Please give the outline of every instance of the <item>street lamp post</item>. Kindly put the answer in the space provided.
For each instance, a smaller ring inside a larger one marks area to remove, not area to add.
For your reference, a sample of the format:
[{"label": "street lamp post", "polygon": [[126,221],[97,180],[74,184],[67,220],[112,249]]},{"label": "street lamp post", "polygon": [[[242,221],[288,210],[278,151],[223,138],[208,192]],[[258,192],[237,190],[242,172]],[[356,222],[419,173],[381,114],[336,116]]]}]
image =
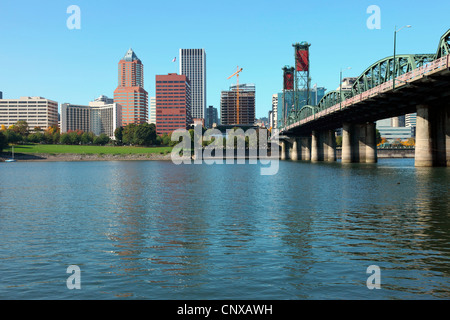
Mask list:
[{"label": "street lamp post", "polygon": [[393,91],[395,90],[395,86],[396,70],[396,41],[397,33],[401,31],[402,29],[407,28],[411,28],[411,25],[408,25],[404,26],[398,30],[397,31],[397,27],[395,25],[394,38],[394,48],[393,65]]},{"label": "street lamp post", "polygon": [[[342,83],[343,79],[342,78],[343,70],[341,67],[340,74],[340,93],[339,91],[340,97],[339,97],[340,99],[340,109],[342,109]],[[352,67],[348,67],[344,70],[350,70],[351,68]]]}]

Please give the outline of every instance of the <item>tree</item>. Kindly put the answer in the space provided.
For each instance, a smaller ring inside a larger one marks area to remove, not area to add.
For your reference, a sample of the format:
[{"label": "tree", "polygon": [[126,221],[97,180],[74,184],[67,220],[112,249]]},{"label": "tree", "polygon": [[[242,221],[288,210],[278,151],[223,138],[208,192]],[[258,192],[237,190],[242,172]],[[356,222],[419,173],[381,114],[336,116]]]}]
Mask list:
[{"label": "tree", "polygon": [[93,143],[96,145],[105,145],[110,142],[110,138],[105,134],[103,133],[98,136],[94,138]]},{"label": "tree", "polygon": [[376,132],[376,143],[377,145],[381,143],[382,139],[380,131],[377,129]]},{"label": "tree", "polygon": [[338,147],[342,147],[342,136],[336,136],[336,146]]},{"label": "tree", "polygon": [[123,131],[124,131],[123,127],[120,127],[115,130],[114,134],[116,141],[118,144],[122,144],[123,142]]},{"label": "tree", "polygon": [[0,132],[0,154],[4,148],[5,149],[8,145],[7,139],[5,135],[4,136],[3,132]]},{"label": "tree", "polygon": [[80,139],[81,143],[85,145],[86,145],[90,144],[94,142],[95,136],[92,132],[85,132],[81,135]]},{"label": "tree", "polygon": [[70,140],[71,144],[76,145],[80,144],[81,140],[81,135],[84,133],[81,131],[70,131],[72,132],[68,132],[68,133]]},{"label": "tree", "polygon": [[139,145],[143,145],[148,146],[152,145],[156,139],[156,129],[154,124],[143,123],[138,126],[137,126],[135,131],[134,133],[135,143]]},{"label": "tree", "polygon": [[67,145],[71,144],[71,140],[68,133],[64,133],[60,135],[60,142],[61,144],[65,144]]},{"label": "tree", "polygon": [[135,143],[135,136],[134,138],[135,131],[137,127],[135,124],[128,124],[127,126],[123,128],[123,132],[122,140],[123,144],[130,145],[136,144]]},{"label": "tree", "polygon": [[29,129],[28,124],[26,121],[20,120],[22,121],[18,121],[13,127],[13,131],[19,134],[23,137],[26,137],[29,133]]},{"label": "tree", "polygon": [[9,129],[5,131],[2,133],[6,136],[8,143],[16,143],[20,142],[24,140],[22,136],[16,132],[12,130]]}]

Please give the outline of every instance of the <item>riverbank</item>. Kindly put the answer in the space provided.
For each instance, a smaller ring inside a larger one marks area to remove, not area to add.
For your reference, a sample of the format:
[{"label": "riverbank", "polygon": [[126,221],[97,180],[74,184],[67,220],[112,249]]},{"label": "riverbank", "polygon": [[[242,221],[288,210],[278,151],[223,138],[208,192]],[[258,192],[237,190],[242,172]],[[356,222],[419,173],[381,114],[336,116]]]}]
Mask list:
[{"label": "riverbank", "polygon": [[[53,154],[37,153],[35,154],[15,154],[14,159],[21,162],[65,162],[88,161],[122,161],[153,160],[164,161],[171,160],[171,156],[170,153],[164,154],[157,153],[137,154],[71,154],[67,153],[63,154]],[[0,156],[0,162],[4,161],[11,158],[11,153],[2,153]]]}]

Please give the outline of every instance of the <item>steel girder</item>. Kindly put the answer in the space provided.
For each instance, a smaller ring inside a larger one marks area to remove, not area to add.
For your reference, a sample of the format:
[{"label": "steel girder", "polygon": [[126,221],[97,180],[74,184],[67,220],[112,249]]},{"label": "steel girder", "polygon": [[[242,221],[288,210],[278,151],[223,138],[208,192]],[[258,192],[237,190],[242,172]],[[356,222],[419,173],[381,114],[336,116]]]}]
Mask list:
[{"label": "steel girder", "polygon": [[436,59],[438,59],[446,55],[450,54],[450,29],[441,37],[437,52],[436,57]]},{"label": "steel girder", "polygon": [[[394,57],[391,56],[378,61],[365,70],[356,80],[352,88],[352,96],[359,94],[391,80],[393,79],[394,71]],[[395,67],[396,71],[395,77],[402,75],[422,66],[434,60],[436,55],[432,54],[410,54],[408,55],[397,55],[395,58]]]}]

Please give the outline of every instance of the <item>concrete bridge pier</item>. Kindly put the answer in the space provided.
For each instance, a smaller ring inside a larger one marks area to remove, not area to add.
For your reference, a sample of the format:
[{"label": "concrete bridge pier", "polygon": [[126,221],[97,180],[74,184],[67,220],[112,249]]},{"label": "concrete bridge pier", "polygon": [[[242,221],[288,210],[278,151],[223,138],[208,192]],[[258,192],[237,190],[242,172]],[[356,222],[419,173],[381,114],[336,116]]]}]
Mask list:
[{"label": "concrete bridge pier", "polygon": [[356,124],[344,123],[343,126],[342,149],[342,163],[377,163],[376,131],[375,123]]},{"label": "concrete bridge pier", "polygon": [[415,162],[415,167],[429,167],[450,166],[450,106],[440,107],[442,106],[418,105],[417,108],[416,133]]},{"label": "concrete bridge pier", "polygon": [[300,159],[306,161],[310,161],[311,159],[311,139],[308,137],[301,137],[300,140]]},{"label": "concrete bridge pier", "polygon": [[320,138],[320,132],[318,131],[312,131],[311,142],[311,160],[312,162],[316,162],[320,161],[320,142],[319,144]]},{"label": "concrete bridge pier", "polygon": [[324,141],[323,146],[324,152],[324,161],[332,162],[336,161],[336,140],[335,131],[333,130],[328,130],[324,132]]},{"label": "concrete bridge pier", "polygon": [[353,161],[352,150],[353,152],[352,142],[353,128],[352,124],[348,123],[344,123],[343,125],[342,136],[342,151],[341,162],[344,163],[350,163]]},{"label": "concrete bridge pier", "polygon": [[294,137],[291,141],[290,146],[290,150],[289,155],[290,153],[290,159],[293,161],[298,161],[298,138]]},{"label": "concrete bridge pier", "polygon": [[281,147],[280,158],[282,160],[286,160],[287,158],[287,142],[283,140],[281,141],[280,142]]},{"label": "concrete bridge pier", "polygon": [[450,167],[450,105],[448,105],[445,109],[444,115],[445,119],[445,136],[446,154],[446,166],[449,167]]}]

